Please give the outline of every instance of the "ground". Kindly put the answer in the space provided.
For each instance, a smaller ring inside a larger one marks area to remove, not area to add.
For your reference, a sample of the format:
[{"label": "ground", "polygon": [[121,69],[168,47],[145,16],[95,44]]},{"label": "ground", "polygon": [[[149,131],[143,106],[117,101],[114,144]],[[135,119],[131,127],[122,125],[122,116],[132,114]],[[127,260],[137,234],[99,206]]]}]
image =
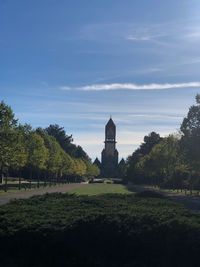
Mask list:
[{"label": "ground", "polygon": [[10,192],[0,194],[0,205],[6,204],[7,203],[14,199],[24,199],[37,195],[42,195],[46,193],[53,193],[58,192],[62,193],[69,192],[74,189],[79,187],[86,186],[86,184],[82,183],[75,183],[71,184],[68,184],[60,185],[49,187],[44,187],[37,189],[25,190]]},{"label": "ground", "polygon": [[97,195],[111,193],[128,194],[132,193],[127,189],[127,187],[126,186],[118,184],[108,184],[101,183],[97,184],[88,184],[83,187],[81,187],[75,188],[71,190],[71,193],[74,193],[78,195]]},{"label": "ground", "polygon": [[115,184],[109,184],[97,183],[95,184],[76,183],[72,184],[68,184],[50,187],[28,190],[24,191],[24,190],[13,192],[9,192],[0,194],[0,205],[5,204],[9,202],[14,199],[28,198],[35,195],[42,195],[46,193],[50,193],[59,192],[63,193],[68,192],[78,195],[99,195],[109,193],[129,194],[137,191],[152,190],[158,191],[168,198],[176,202],[183,204],[187,208],[192,211],[196,213],[200,213],[200,197],[196,196],[191,196],[189,195],[185,196],[184,194],[176,193],[171,191],[167,191],[146,186],[136,186],[126,187],[125,185]]}]

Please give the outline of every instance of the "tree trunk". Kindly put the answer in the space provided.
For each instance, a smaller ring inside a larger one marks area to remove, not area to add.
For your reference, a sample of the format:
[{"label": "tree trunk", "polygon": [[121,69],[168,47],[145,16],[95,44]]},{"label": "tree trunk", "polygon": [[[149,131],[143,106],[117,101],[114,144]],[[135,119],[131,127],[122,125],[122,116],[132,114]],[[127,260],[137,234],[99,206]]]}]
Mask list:
[{"label": "tree trunk", "polygon": [[19,184],[18,189],[21,190],[21,172],[19,172]]},{"label": "tree trunk", "polygon": [[1,166],[0,171],[0,183],[3,184],[3,166]]},{"label": "tree trunk", "polygon": [[40,176],[38,171],[37,184],[37,188],[41,187],[40,186],[39,176]]},{"label": "tree trunk", "polygon": [[21,190],[21,177],[19,177],[19,181],[18,190]]},{"label": "tree trunk", "polygon": [[32,170],[30,170],[30,190],[32,186]]},{"label": "tree trunk", "polygon": [[7,192],[7,176],[6,174],[5,180],[5,184],[4,191]]}]

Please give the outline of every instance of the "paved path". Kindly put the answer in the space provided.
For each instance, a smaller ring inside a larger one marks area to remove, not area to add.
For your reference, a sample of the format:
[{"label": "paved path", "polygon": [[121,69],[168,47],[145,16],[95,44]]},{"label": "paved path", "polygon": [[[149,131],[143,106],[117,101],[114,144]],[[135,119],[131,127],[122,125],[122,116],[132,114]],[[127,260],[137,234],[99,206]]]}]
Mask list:
[{"label": "paved path", "polygon": [[70,184],[67,184],[49,187],[41,188],[37,189],[33,189],[25,191],[10,192],[0,195],[0,205],[6,204],[12,200],[17,199],[26,199],[36,195],[42,195],[46,193],[53,193],[57,192],[64,193],[69,192],[74,189],[85,185],[84,183],[74,183]]},{"label": "paved path", "polygon": [[183,204],[184,206],[193,212],[198,213],[200,213],[200,197],[188,195],[180,194],[182,193],[168,192],[161,189],[156,189],[143,186],[133,186],[133,189],[134,187],[136,191],[140,191],[149,190],[161,193],[162,194],[173,201]]}]

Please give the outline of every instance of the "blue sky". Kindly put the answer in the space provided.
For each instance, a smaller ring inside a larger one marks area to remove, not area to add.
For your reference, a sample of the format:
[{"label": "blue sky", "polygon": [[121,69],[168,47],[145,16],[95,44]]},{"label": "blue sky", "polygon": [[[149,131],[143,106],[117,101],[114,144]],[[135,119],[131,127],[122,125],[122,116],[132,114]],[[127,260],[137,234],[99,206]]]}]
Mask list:
[{"label": "blue sky", "polygon": [[189,106],[193,104],[195,95],[200,92],[200,78],[199,74],[200,64],[200,0],[157,0],[153,1],[145,0],[103,0],[99,1],[79,0],[36,0],[32,1],[22,0],[0,0],[0,98],[13,107],[16,115],[20,121],[30,123],[35,127],[40,126],[44,127],[56,123],[65,127],[67,134],[73,134],[75,143],[81,144],[91,157],[99,156],[103,147],[104,131],[104,126],[111,114],[117,126],[118,149],[121,157],[126,157],[141,143],[143,136],[153,130],[159,132],[163,136],[177,131],[183,118],[186,114]]}]

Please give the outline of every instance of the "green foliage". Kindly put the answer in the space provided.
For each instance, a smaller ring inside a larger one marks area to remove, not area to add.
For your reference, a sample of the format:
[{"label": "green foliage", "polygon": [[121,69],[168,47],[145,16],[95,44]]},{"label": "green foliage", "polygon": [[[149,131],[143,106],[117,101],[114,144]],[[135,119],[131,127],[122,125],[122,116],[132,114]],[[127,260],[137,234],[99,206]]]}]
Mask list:
[{"label": "green foliage", "polygon": [[48,159],[48,149],[45,147],[44,140],[41,136],[34,132],[29,135],[28,146],[28,166],[32,169],[38,170],[42,170],[46,168],[46,164]]},{"label": "green foliage", "polygon": [[0,130],[2,131],[4,129],[11,129],[15,127],[17,123],[17,120],[14,118],[15,116],[10,106],[6,105],[2,100],[0,103]]},{"label": "green foliage", "polygon": [[140,146],[132,155],[128,157],[127,162],[127,174],[128,180],[131,180],[136,183],[138,182],[140,183],[142,179],[142,176],[141,169],[138,164],[141,164],[139,163],[143,158],[144,156],[149,154],[154,146],[160,142],[161,140],[160,135],[154,132],[151,132],[150,134],[144,137],[144,141]]},{"label": "green foliage", "polygon": [[51,194],[24,200],[20,200],[4,206],[0,207],[0,239],[1,265],[5,267],[24,266],[91,266],[95,267],[110,266],[144,266],[153,267],[198,266],[199,258],[200,230],[200,215],[193,215],[177,204],[163,199],[135,197],[131,195],[108,195],[88,197],[59,194]]},{"label": "green foliage", "polygon": [[191,106],[187,115],[184,119],[181,126],[182,137],[181,142],[182,151],[185,156],[185,159],[187,162],[191,167],[191,169],[195,170],[200,173],[200,151],[199,147],[200,141],[200,95],[197,95],[196,98],[197,105],[195,105]]},{"label": "green foliage", "polygon": [[196,95],[196,105],[191,106],[187,115],[182,122],[180,129],[180,134],[175,136],[171,135],[161,139],[158,135],[154,133],[144,138],[144,142],[127,160],[127,180],[136,183],[151,184],[180,189],[187,188],[191,190],[200,188],[200,151],[199,147],[200,141],[200,95]]},{"label": "green foliage", "polygon": [[138,164],[140,169],[145,171],[145,175],[150,177],[154,177],[158,179],[156,184],[160,184],[164,181],[162,180],[165,179],[173,174],[175,167],[179,164],[180,160],[178,154],[179,143],[177,138],[173,136],[169,136],[169,137],[163,139],[159,144],[155,145],[149,154],[144,157],[143,158]]},{"label": "green foliage", "polygon": [[71,156],[77,158],[86,159],[84,160],[89,160],[89,158],[85,151],[83,150],[81,146],[77,146],[71,142],[73,142],[73,140],[72,135],[68,136],[65,131],[64,128],[65,127],[60,127],[59,125],[55,124],[56,125],[51,125],[47,128],[44,130],[48,133],[46,134],[53,136],[57,141],[65,152],[69,154]]},{"label": "green foliage", "polygon": [[[67,136],[63,128],[56,125],[50,125],[46,130],[39,128],[33,130],[31,126],[26,124],[24,125],[18,124],[14,116],[13,110],[2,101],[0,105],[0,178],[3,179],[3,174],[10,172],[14,175],[18,175],[22,173],[27,178],[37,178],[41,175],[46,178],[59,179],[63,178],[67,179],[73,176],[84,177],[82,176],[93,177],[99,174],[99,169],[91,164],[91,162],[89,158],[80,146],[72,145],[72,136]],[[70,155],[66,152],[69,151]]]},{"label": "green foliage", "polygon": [[159,199],[165,198],[161,193],[153,191],[147,190],[145,191],[137,192],[135,195],[135,197],[150,198],[161,198]]},{"label": "green foliage", "polygon": [[98,165],[93,164],[89,161],[85,161],[86,169],[86,176],[89,178],[91,178],[99,176],[100,172],[100,169],[96,166]]},{"label": "green foliage", "polygon": [[16,135],[16,132],[17,120],[15,120],[13,110],[3,102],[0,102],[0,178],[2,182],[3,176],[3,172],[7,171],[7,170],[11,165],[16,163],[16,152],[17,154],[16,147],[17,144],[15,143],[19,141],[19,136],[18,131]]},{"label": "green foliage", "polygon": [[25,167],[28,161],[28,153],[26,145],[26,137],[24,132],[22,128],[20,127],[21,126],[17,127],[14,133],[14,146],[13,144],[14,150],[12,155],[12,159],[10,164],[11,168],[12,168],[19,171],[20,169],[21,171],[23,167]]}]

